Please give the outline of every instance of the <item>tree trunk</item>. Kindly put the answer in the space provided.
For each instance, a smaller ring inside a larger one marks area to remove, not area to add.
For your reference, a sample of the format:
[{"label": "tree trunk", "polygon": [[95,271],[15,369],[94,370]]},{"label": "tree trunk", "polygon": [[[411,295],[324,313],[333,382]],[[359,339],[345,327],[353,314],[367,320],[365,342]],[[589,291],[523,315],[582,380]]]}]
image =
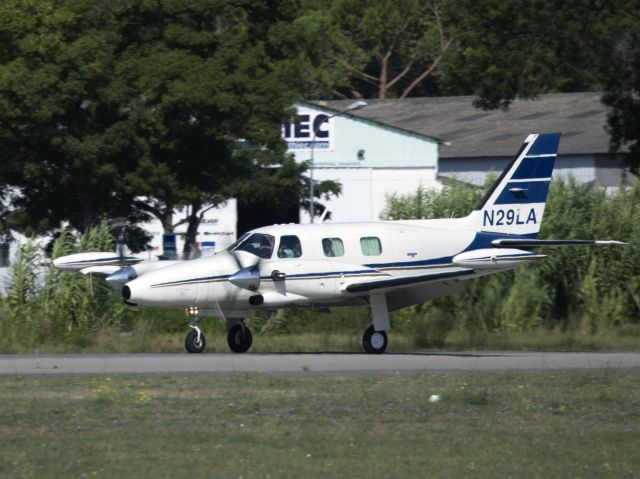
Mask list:
[{"label": "tree trunk", "polygon": [[191,209],[190,213],[187,217],[187,230],[184,238],[183,255],[187,259],[191,251],[191,247],[195,244],[199,225],[202,219],[202,214],[198,214],[199,211],[202,205],[200,200],[197,200],[191,203]]}]

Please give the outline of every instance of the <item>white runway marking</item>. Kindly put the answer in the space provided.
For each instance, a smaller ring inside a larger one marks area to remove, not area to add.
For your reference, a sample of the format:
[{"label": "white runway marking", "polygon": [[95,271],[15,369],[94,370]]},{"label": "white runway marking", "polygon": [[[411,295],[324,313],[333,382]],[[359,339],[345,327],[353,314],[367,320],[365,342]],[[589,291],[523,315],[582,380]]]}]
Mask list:
[{"label": "white runway marking", "polygon": [[227,353],[205,354],[143,354],[107,355],[0,355],[0,374],[38,375],[133,374],[163,373],[168,374],[213,374],[258,373],[336,375],[442,373],[501,371],[601,370],[640,370],[640,353],[631,352],[460,352],[442,353],[390,353],[379,355],[326,353],[322,354],[267,354],[237,354]]}]

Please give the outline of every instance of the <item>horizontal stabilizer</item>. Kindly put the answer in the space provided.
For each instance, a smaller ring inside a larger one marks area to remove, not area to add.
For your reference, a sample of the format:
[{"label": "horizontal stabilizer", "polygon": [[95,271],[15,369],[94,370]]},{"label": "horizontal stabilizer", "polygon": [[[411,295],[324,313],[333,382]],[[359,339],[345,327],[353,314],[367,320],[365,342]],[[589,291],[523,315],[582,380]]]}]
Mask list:
[{"label": "horizontal stabilizer", "polygon": [[346,291],[353,293],[365,292],[367,291],[411,285],[445,280],[450,279],[455,279],[475,273],[473,269],[461,269],[459,270],[427,274],[418,276],[396,277],[390,278],[360,283],[351,284],[346,287]]},{"label": "horizontal stabilizer", "polygon": [[526,239],[499,239],[491,241],[494,247],[509,247],[526,248],[546,246],[557,246],[580,245],[625,245],[629,243],[613,240],[548,240]]},{"label": "horizontal stabilizer", "polygon": [[511,268],[518,265],[545,258],[546,255],[513,248],[483,248],[481,249],[466,251],[453,257],[452,260],[454,264],[461,266],[478,270]]}]

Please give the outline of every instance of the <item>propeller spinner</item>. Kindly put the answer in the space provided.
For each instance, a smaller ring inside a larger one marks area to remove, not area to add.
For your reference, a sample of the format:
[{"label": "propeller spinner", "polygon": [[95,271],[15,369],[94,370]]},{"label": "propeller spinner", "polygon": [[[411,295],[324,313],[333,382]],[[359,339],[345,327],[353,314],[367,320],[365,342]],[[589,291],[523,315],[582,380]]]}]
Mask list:
[{"label": "propeller spinner", "polygon": [[234,274],[229,277],[229,281],[233,284],[239,287],[252,291],[257,291],[260,285],[260,274],[258,266],[256,265],[249,267],[240,269]]},{"label": "propeller spinner", "polygon": [[236,286],[253,292],[257,291],[260,285],[260,273],[259,268],[260,260],[259,260],[253,264],[246,266],[243,265],[239,257],[239,253],[234,252],[230,252],[238,267],[238,271],[228,278],[230,282]]}]

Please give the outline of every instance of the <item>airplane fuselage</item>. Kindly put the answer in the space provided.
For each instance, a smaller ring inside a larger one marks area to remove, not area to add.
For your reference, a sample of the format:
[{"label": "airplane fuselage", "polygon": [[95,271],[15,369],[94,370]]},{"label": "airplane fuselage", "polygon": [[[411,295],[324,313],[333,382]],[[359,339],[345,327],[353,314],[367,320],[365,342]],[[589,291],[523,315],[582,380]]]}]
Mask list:
[{"label": "airplane fuselage", "polygon": [[[288,307],[332,307],[366,304],[357,292],[349,291],[357,284],[392,278],[407,278],[430,272],[470,272],[465,278],[502,270],[542,257],[531,252],[509,249],[495,250],[493,260],[489,254],[476,254],[474,268],[455,257],[470,249],[491,248],[492,235],[463,228],[465,219],[438,220],[276,225],[257,229],[247,234],[245,241],[251,241],[252,235],[261,235],[272,243],[269,252],[247,251],[241,248],[222,252],[211,257],[193,260],[153,271],[127,284],[127,301],[138,306],[160,306],[182,308],[196,306],[215,315],[218,309],[247,314],[252,310]],[[427,285],[407,286],[408,292],[383,291],[390,295],[391,310],[444,294],[459,286],[456,279]],[[260,282],[254,288],[238,287],[232,277],[239,269],[256,267]],[[296,248],[295,252],[285,250],[287,241]]]}]

